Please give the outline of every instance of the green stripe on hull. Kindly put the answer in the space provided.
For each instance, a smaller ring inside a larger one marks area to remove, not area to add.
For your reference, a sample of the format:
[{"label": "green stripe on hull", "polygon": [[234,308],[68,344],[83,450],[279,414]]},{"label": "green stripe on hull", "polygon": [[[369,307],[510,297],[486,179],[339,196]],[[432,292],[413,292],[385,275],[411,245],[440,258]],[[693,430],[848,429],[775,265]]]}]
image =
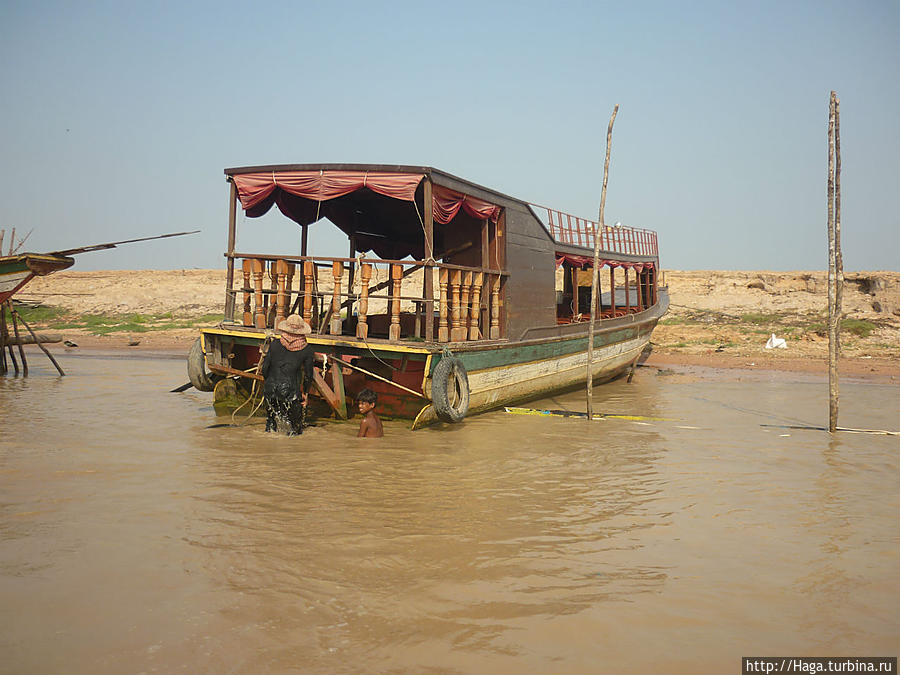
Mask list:
[{"label": "green stripe on hull", "polygon": [[10,261],[0,262],[0,276],[24,272],[28,272],[29,270],[24,260],[16,260]]},{"label": "green stripe on hull", "polygon": [[[524,345],[512,345],[476,351],[469,351],[454,353],[455,357],[460,359],[469,372],[567,356],[573,354],[587,351],[587,336],[580,336],[566,339],[557,338],[536,344]],[[655,324],[641,326],[628,326],[606,333],[595,335],[594,346],[599,348],[633,339],[643,334],[649,334]],[[439,360],[435,359],[432,364],[432,372]]]}]

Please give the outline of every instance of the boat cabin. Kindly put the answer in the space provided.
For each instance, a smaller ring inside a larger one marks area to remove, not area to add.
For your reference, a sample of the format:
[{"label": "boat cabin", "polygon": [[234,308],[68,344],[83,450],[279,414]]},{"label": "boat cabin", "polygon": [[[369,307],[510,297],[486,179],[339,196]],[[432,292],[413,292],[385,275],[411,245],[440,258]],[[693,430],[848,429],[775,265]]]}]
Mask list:
[{"label": "boat cabin", "polygon": [[[225,324],[256,331],[274,327],[281,316],[300,312],[318,335],[364,342],[416,342],[465,349],[467,344],[547,338],[584,330],[583,324],[595,309],[602,322],[637,314],[656,304],[658,256],[654,231],[620,227],[599,229],[596,223],[519,200],[429,167],[333,164],[304,164],[226,169],[224,174],[231,185],[228,244]],[[274,207],[299,226],[296,251],[272,253],[235,250],[237,208],[249,218],[261,217]],[[308,230],[325,217],[348,236],[347,257],[317,257],[308,250]],[[590,308],[594,232],[601,239],[600,306]]]}]

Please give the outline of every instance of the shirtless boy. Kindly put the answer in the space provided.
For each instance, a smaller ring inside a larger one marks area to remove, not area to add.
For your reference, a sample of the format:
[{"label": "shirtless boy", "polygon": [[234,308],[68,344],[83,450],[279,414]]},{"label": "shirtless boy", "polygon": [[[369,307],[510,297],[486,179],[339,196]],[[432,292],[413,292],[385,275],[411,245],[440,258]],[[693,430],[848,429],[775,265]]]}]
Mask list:
[{"label": "shirtless boy", "polygon": [[377,394],[370,389],[366,388],[361,391],[356,398],[360,414],[364,416],[360,424],[358,437],[383,437],[383,429],[382,422],[374,411],[377,401]]}]

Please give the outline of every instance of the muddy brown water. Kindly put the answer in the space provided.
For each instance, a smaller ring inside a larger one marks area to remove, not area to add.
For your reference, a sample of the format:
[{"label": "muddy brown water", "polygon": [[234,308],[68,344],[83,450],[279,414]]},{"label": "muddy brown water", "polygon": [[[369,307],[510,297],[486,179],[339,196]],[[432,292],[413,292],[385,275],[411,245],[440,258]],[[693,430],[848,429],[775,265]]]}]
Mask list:
[{"label": "muddy brown water", "polygon": [[[455,426],[408,432],[402,423],[387,422],[385,439],[355,439],[355,425],[323,424],[294,439],[265,433],[259,425],[215,429],[209,394],[167,392],[185,380],[183,361],[167,358],[116,358],[109,354],[59,355],[68,376],[60,379],[36,352],[30,378],[0,377],[0,671],[13,673],[100,672],[504,673],[739,672],[741,655],[896,655],[900,644],[900,442],[896,437],[843,435],[760,426],[823,422],[828,385],[820,378],[766,373],[747,378],[667,376],[642,368],[632,385],[620,380],[595,389],[595,409],[677,419],[669,422],[586,421],[489,413]],[[843,382],[842,425],[888,429],[899,425],[900,387]],[[538,406],[579,409],[585,396],[580,391],[540,402]]]}]

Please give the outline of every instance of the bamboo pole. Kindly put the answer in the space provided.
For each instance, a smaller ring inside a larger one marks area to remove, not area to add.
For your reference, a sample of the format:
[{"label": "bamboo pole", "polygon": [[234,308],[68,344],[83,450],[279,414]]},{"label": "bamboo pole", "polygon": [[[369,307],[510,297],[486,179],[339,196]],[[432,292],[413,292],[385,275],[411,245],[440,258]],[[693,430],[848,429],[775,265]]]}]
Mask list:
[{"label": "bamboo pole", "polygon": [[[604,168],[604,172],[599,211],[599,220],[598,227],[600,232],[595,232],[594,241],[594,255],[592,273],[592,295],[591,306],[593,310],[597,305],[597,297],[599,277],[599,256],[600,234],[604,227],[604,215],[608,178],[611,144],[611,139],[614,121],[618,110],[618,104],[616,104],[612,113],[608,126],[606,154]],[[593,420],[593,352],[596,311],[591,311],[589,324],[586,381],[587,407],[588,419]],[[612,293],[616,292],[613,285]]]},{"label": "bamboo pole", "polygon": [[829,268],[828,273],[828,318],[829,342],[829,432],[834,433],[837,429],[839,406],[839,388],[837,364],[840,346],[839,342],[842,290],[842,259],[839,240],[839,152],[838,127],[839,102],[833,90],[830,95],[828,133],[827,219]]}]

